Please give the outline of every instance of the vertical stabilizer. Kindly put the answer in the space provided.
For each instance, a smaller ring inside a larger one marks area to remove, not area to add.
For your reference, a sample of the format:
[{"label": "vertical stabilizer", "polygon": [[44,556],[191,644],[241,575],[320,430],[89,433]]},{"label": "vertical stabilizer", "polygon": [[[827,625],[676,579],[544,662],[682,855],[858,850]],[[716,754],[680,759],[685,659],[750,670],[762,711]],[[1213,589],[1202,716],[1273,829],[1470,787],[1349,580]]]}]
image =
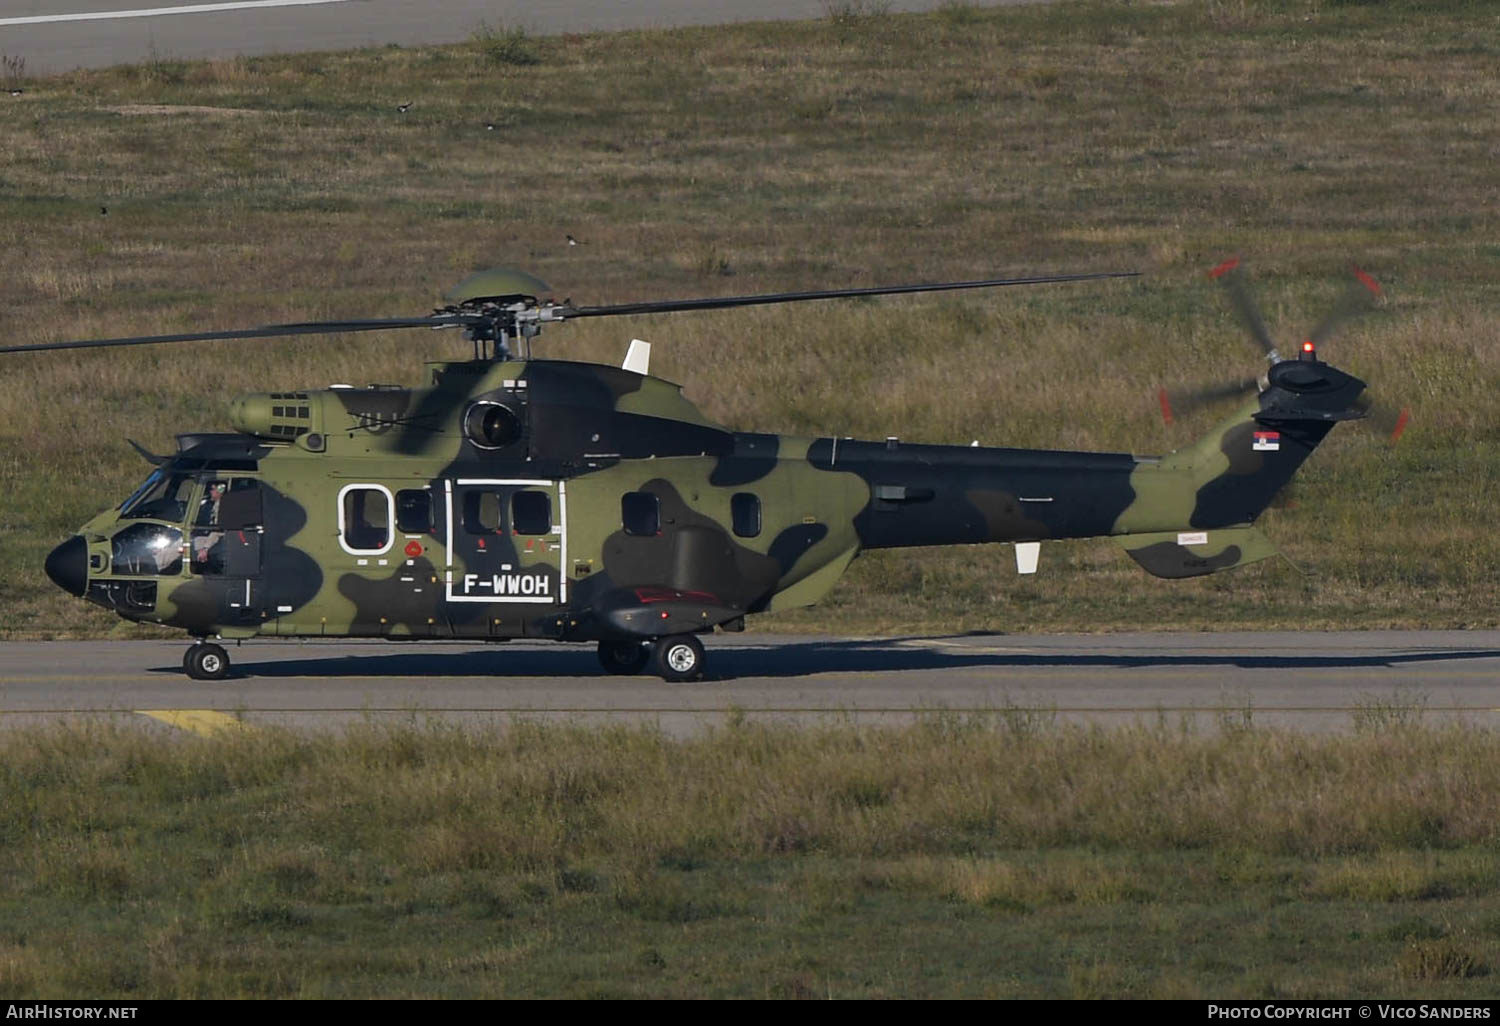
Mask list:
[{"label": "vertical stabilizer", "polygon": [[1196,443],[1153,462],[1144,462],[1130,478],[1136,497],[1115,524],[1115,540],[1149,572],[1166,577],[1199,576],[1271,556],[1276,549],[1251,526],[1336,423],[1365,416],[1359,401],[1365,383],[1314,358],[1278,362],[1269,369],[1266,388]]}]

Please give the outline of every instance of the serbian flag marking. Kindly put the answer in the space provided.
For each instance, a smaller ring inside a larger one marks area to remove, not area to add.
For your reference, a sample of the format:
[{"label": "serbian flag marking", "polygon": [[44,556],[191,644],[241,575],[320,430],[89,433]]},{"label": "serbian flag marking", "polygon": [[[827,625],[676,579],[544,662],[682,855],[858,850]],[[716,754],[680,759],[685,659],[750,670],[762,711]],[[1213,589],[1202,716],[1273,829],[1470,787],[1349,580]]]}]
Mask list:
[{"label": "serbian flag marking", "polygon": [[1253,443],[1252,447],[1254,451],[1278,451],[1280,444],[1280,436],[1278,431],[1254,431],[1253,436]]}]

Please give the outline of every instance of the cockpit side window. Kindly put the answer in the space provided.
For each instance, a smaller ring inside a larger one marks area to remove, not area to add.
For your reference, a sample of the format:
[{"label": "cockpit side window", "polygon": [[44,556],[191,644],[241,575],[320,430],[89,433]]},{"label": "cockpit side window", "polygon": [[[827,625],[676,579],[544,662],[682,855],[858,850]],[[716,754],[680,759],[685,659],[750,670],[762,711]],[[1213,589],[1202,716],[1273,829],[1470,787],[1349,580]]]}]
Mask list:
[{"label": "cockpit side window", "polygon": [[145,481],[122,502],[118,508],[123,512],[132,508],[145,495],[162,481],[165,476],[164,472],[159,468],[152,471]]},{"label": "cockpit side window", "polygon": [[251,478],[233,478],[229,480],[215,479],[206,480],[193,521],[194,526],[201,527],[215,526],[238,530],[262,525],[261,498],[258,481]]},{"label": "cockpit side window", "polygon": [[120,519],[134,519],[151,518],[180,523],[186,517],[188,500],[193,487],[193,475],[189,473],[168,473],[158,468],[147,480],[121,507]]}]

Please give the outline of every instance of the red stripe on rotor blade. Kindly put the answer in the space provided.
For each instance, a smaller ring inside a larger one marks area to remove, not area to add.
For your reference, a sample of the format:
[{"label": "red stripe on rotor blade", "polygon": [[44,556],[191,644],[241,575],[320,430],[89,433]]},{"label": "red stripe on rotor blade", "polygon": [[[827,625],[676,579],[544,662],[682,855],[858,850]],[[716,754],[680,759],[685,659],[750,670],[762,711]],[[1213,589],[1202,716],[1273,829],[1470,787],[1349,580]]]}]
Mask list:
[{"label": "red stripe on rotor blade", "polygon": [[1159,401],[1163,419],[1165,424],[1170,425],[1173,423],[1173,416],[1170,405],[1168,394],[1165,388],[1159,389]]},{"label": "red stripe on rotor blade", "polygon": [[1222,263],[1208,272],[1208,277],[1216,279],[1233,270],[1239,265],[1240,261],[1238,257],[1234,257]]},{"label": "red stripe on rotor blade", "polygon": [[1400,413],[1395,427],[1392,432],[1390,439],[1391,444],[1395,444],[1399,439],[1408,425],[1410,417],[1410,413],[1409,408],[1403,408]]},{"label": "red stripe on rotor blade", "polygon": [[1381,289],[1378,283],[1368,274],[1358,267],[1356,265],[1353,270],[1356,277],[1373,295],[1377,297],[1381,295]]}]

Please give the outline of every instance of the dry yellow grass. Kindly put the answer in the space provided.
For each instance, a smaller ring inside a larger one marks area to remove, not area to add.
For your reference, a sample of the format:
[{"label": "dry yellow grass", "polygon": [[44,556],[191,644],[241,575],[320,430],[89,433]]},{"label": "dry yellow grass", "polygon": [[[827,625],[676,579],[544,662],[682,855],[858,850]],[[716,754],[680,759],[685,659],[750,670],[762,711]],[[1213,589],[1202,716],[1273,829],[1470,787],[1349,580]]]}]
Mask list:
[{"label": "dry yellow grass", "polygon": [[1045,724],[1017,715],[972,720],[936,715],[912,727],[795,729],[736,724],[685,741],[638,729],[519,724],[496,730],[359,726],[334,736],[274,729],[163,744],[156,732],[97,724],[0,734],[0,876],[0,989],[13,998],[87,993],[97,996],[805,996],[1486,997],[1500,959],[1500,887],[1493,833],[1500,793],[1500,740],[1492,730],[1391,725],[1359,735],[1310,735],[1250,728],[1205,734],[1164,726],[1111,730]]}]

